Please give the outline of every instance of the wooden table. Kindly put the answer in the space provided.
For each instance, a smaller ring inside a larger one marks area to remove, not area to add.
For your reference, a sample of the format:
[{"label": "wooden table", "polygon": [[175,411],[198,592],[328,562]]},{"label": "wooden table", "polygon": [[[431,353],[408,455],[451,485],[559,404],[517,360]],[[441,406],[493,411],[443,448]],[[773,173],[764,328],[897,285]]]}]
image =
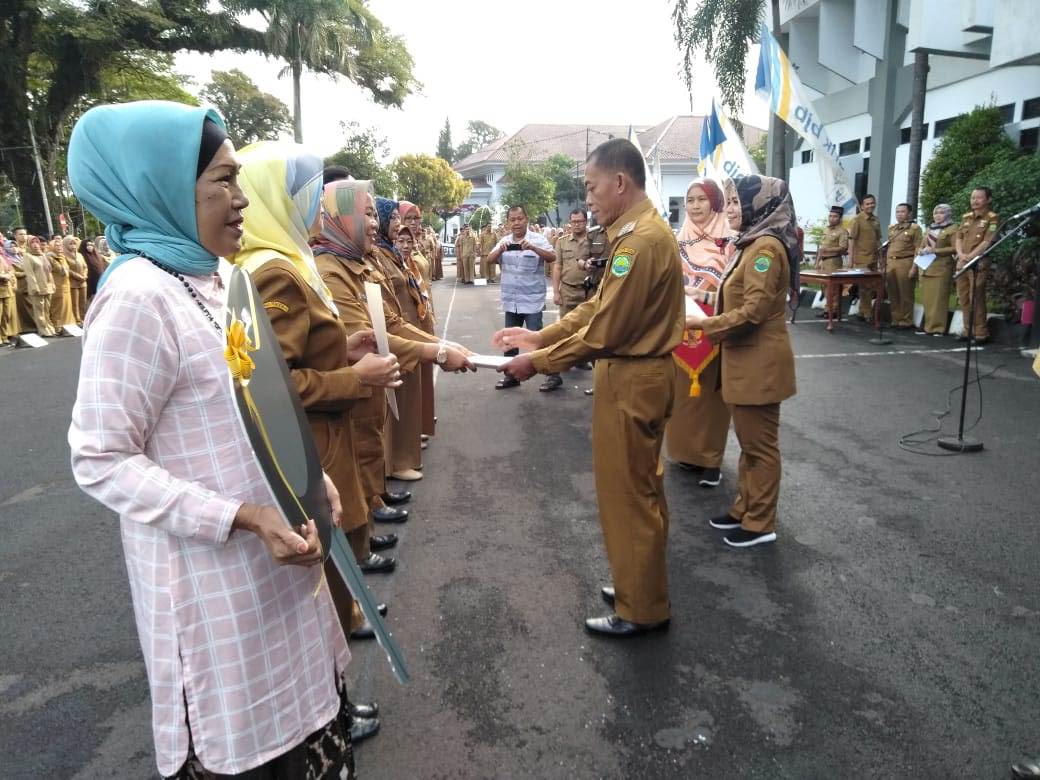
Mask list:
[{"label": "wooden table", "polygon": [[[885,280],[884,275],[881,271],[860,270],[859,269],[829,273],[824,271],[808,270],[800,271],[800,280],[804,283],[820,286],[825,298],[836,297],[838,304],[838,316],[840,320],[841,291],[842,285],[855,284],[861,287],[865,285],[872,287],[876,293],[874,305],[874,324],[876,329],[880,323],[881,302],[884,298],[885,290]],[[833,332],[833,319],[829,305],[827,305],[827,332]],[[791,318],[793,324],[797,311],[797,307]]]}]

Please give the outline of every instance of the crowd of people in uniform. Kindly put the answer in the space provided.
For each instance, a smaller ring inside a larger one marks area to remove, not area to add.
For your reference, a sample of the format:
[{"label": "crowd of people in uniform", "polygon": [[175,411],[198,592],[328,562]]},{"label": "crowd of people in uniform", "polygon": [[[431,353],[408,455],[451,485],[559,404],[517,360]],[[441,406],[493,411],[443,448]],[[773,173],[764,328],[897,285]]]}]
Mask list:
[{"label": "crowd of people in uniform", "polygon": [[21,333],[34,333],[47,338],[62,335],[64,326],[83,324],[88,303],[95,293],[98,281],[113,258],[103,235],[85,241],[73,235],[36,236],[28,234],[24,227],[17,227],[3,238],[0,248],[0,347],[14,347]]},{"label": "crowd of people in uniform", "polygon": [[[949,303],[954,274],[985,250],[994,239],[999,223],[998,215],[991,210],[993,193],[988,186],[974,188],[970,197],[971,210],[956,221],[951,207],[947,203],[934,206],[927,232],[923,230],[914,215],[916,210],[912,204],[902,203],[896,206],[896,223],[889,226],[887,242],[882,243],[881,223],[875,214],[876,198],[869,193],[861,199],[858,211],[847,230],[842,224],[843,211],[839,206],[832,209],[817,251],[817,269],[831,273],[847,268],[877,272],[882,264],[892,327],[938,337],[947,334],[949,323]],[[986,295],[990,265],[985,257],[974,274],[964,274],[956,280],[957,301],[962,315],[962,328],[957,339],[966,341],[968,323],[973,320],[973,336],[976,343],[985,344],[989,339]],[[851,317],[864,321],[874,319],[875,290],[867,285],[860,285],[858,311]],[[841,304],[835,290],[830,290],[821,317],[841,318]],[[918,325],[914,320],[915,286],[919,283],[924,316]]]},{"label": "crowd of people in uniform", "polygon": [[[432,282],[444,276],[442,254],[417,205],[385,197],[297,145],[260,143],[235,151],[219,113],[172,103],[148,102],[94,107],[78,120],[69,142],[69,179],[80,202],[107,226],[105,238],[115,256],[88,290],[80,377],[69,436],[74,476],[83,490],[120,515],[124,552],[152,696],[152,722],[158,768],[165,777],[233,776],[262,770],[273,776],[352,777],[354,743],[378,730],[378,706],[351,702],[346,689],[349,643],[375,634],[335,566],[325,563],[314,526],[288,528],[275,506],[237,413],[226,375],[222,258],[247,270],[257,286],[321,459],[330,506],[363,572],[392,572],[397,535],[377,532],[377,523],[408,521],[406,485],[423,479],[422,453],[437,431],[433,371],[475,371],[469,348],[436,337]],[[544,391],[556,389],[561,371],[576,367],[593,371],[592,450],[599,515],[612,581],[600,590],[611,611],[584,621],[597,637],[623,637],[668,629],[670,618],[666,555],[669,515],[664,489],[663,452],[709,487],[717,485],[730,424],[740,446],[737,488],[728,512],[705,520],[737,550],[775,542],[781,472],[779,437],[780,404],[796,392],[794,360],[784,317],[803,257],[791,195],[783,180],[752,175],[724,183],[698,178],[687,189],[685,222],[676,237],[646,195],[643,155],[627,140],[611,139],[593,150],[584,168],[588,212],[577,208],[555,238],[531,226],[523,206],[511,207],[503,228],[464,226],[456,244],[457,280],[471,283],[479,273],[499,286],[505,323],[491,341],[508,356],[496,387],[506,390],[542,373]],[[981,200],[968,234],[953,236],[947,210],[926,235],[906,226],[889,245],[972,251],[965,242],[990,232]],[[866,203],[849,234],[853,261],[875,257],[867,236],[877,221]],[[391,354],[377,354],[366,287],[379,288]],[[547,277],[561,317],[544,325]],[[35,268],[37,247],[26,242],[17,267]],[[396,390],[398,416],[388,413],[387,388]],[[838,262],[845,252],[824,253],[820,262]]]}]

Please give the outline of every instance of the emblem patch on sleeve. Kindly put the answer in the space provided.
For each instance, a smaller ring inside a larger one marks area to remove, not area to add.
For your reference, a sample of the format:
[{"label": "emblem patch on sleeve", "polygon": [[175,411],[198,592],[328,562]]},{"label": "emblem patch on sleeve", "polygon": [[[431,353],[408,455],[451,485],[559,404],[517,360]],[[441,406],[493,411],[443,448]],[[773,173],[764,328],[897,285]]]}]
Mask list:
[{"label": "emblem patch on sleeve", "polygon": [[285,304],[279,301],[275,300],[264,301],[263,305],[265,309],[278,309],[286,313],[290,312],[289,311],[289,307]]},{"label": "emblem patch on sleeve", "polygon": [[762,255],[755,259],[753,267],[757,272],[764,273],[770,268],[771,260],[768,256]]},{"label": "emblem patch on sleeve", "polygon": [[611,272],[614,277],[624,277],[630,272],[632,265],[632,259],[630,255],[620,254],[614,257],[611,266]]}]

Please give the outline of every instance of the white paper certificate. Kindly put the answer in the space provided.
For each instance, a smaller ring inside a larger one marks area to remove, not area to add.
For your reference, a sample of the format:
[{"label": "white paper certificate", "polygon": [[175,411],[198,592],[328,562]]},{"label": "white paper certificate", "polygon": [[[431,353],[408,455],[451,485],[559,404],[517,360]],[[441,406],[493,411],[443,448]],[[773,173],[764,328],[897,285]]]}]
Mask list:
[{"label": "white paper certificate", "polygon": [[[366,301],[369,317],[372,324],[378,353],[385,356],[390,354],[380,285],[370,282],[365,282],[364,285]],[[400,420],[395,391],[390,388],[386,388],[385,393],[391,411],[395,419]]]},{"label": "white paper certificate", "polygon": [[935,253],[925,253],[918,255],[915,259],[914,264],[919,267],[922,271],[927,269],[936,259]]},{"label": "white paper certificate", "polygon": [[694,314],[699,313],[703,316],[708,316],[697,302],[692,298],[688,296],[685,296],[685,316],[689,317]]},{"label": "white paper certificate", "polygon": [[510,356],[498,355],[470,354],[467,359],[475,366],[496,369],[513,359]]}]

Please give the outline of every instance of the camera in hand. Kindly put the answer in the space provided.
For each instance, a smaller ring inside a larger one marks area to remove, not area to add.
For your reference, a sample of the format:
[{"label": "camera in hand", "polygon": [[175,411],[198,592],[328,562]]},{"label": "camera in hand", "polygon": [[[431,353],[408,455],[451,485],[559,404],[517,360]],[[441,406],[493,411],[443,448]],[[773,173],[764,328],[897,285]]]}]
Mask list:
[{"label": "camera in hand", "polygon": [[506,251],[522,251],[522,247],[520,243],[510,243],[506,245]]},{"label": "camera in hand", "polygon": [[601,269],[606,266],[607,258],[589,258],[587,261],[587,267]]}]

